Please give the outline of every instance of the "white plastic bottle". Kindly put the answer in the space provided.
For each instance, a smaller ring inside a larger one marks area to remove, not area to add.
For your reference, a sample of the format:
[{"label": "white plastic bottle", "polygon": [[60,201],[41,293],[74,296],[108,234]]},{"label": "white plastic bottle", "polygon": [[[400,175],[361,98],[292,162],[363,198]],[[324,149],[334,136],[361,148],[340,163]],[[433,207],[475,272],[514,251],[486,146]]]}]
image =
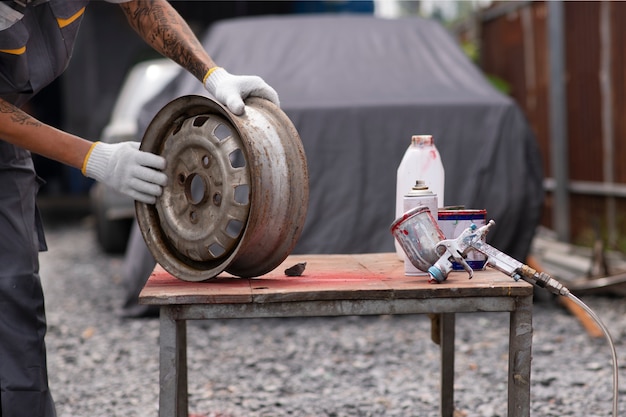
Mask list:
[{"label": "white plastic bottle", "polygon": [[[423,180],[432,192],[436,194],[439,207],[445,207],[444,198],[445,174],[440,155],[434,143],[432,135],[413,135],[411,139],[411,143],[405,153],[397,170],[396,203],[396,208],[395,219],[399,218],[404,212],[403,196],[414,186],[417,179]],[[394,240],[396,252],[400,260],[404,260],[404,252],[399,244]]]}]

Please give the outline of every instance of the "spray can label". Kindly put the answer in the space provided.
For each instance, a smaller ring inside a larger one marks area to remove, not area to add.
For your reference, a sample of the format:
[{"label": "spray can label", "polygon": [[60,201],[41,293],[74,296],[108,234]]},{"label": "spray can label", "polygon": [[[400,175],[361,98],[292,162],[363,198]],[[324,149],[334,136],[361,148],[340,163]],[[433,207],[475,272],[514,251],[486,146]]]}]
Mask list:
[{"label": "spray can label", "polygon": [[[437,209],[438,205],[437,195],[430,190],[423,180],[417,180],[415,185],[403,196],[403,208],[404,214],[420,205],[428,207],[433,218],[438,219]],[[404,256],[405,276],[426,276],[429,274],[425,271],[422,271],[413,265],[405,253]]]},{"label": "spray can label", "polygon": [[[438,211],[438,224],[447,239],[455,239],[465,230],[473,224],[479,227],[486,225],[486,210],[482,209],[443,209]],[[486,262],[486,256],[478,251],[472,250],[468,252],[466,260],[469,266],[474,270],[484,270]],[[463,270],[463,265],[453,261],[452,265],[454,270]]]}]

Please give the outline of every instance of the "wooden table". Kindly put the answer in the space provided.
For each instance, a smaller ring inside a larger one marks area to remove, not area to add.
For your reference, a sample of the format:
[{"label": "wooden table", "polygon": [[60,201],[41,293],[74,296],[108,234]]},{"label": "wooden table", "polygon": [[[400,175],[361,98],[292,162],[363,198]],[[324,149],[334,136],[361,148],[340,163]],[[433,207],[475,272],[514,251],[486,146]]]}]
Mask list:
[{"label": "wooden table", "polygon": [[[334,255],[291,255],[272,273],[253,279],[236,278],[226,275],[204,282],[188,282],[177,279],[157,266],[139,296],[140,303],[160,306],[160,384],[159,417],[184,417],[188,416],[186,321],[202,319],[335,316],[397,314],[430,314],[437,318],[441,358],[441,377],[440,416],[453,417],[454,347],[455,312],[510,312],[508,391],[508,416],[530,416],[530,383],[532,328],[532,306],[533,286],[523,281],[516,281],[500,272],[490,269],[476,272],[472,281],[465,272],[453,272],[443,284],[430,284],[425,277],[405,277],[403,264],[394,253],[380,254]],[[300,262],[308,262],[302,276],[291,277],[284,274],[285,269]]]}]

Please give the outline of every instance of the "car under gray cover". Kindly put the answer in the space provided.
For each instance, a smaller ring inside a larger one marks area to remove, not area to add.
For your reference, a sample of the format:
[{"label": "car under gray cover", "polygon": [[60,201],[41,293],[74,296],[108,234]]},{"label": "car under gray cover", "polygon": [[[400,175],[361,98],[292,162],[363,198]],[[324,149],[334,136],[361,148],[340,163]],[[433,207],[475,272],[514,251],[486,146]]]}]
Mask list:
[{"label": "car under gray cover", "polygon": [[[298,15],[230,19],[215,23],[203,38],[203,45],[218,64],[234,74],[252,74],[262,76],[278,92],[283,110],[293,122],[301,137],[307,155],[310,183],[310,204],[304,229],[294,253],[364,253],[394,251],[393,239],[389,228],[394,219],[396,170],[413,134],[432,134],[445,168],[445,204],[487,210],[487,218],[497,222],[488,236],[489,243],[517,259],[525,260],[540,216],[543,197],[541,156],[534,136],[522,112],[512,99],[498,92],[467,57],[447,31],[436,22],[420,18],[384,19],[361,15]],[[160,108],[176,97],[192,94],[207,95],[203,86],[189,74],[182,72],[164,91],[142,109],[140,125],[145,127]]]}]

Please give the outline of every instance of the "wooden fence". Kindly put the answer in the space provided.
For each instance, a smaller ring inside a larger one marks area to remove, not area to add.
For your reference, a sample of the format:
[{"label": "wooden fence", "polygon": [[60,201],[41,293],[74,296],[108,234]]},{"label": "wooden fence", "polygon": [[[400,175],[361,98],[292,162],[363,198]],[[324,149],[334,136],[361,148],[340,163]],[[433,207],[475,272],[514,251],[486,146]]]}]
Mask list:
[{"label": "wooden fence", "polygon": [[[559,2],[557,6],[544,1],[506,2],[496,3],[479,15],[480,64],[485,73],[499,77],[510,85],[510,93],[523,109],[536,135],[543,157],[546,194],[542,224],[553,229],[560,216],[567,216],[568,239],[574,243],[590,243],[599,231],[611,247],[626,248],[626,84],[626,9],[626,2],[600,1]],[[559,82],[564,86],[563,125],[565,152],[552,152],[559,147],[555,139],[553,98],[554,88]],[[554,13],[554,6],[562,7],[562,29],[558,34],[563,45],[562,64],[564,70],[558,77],[551,73],[551,65],[558,65],[555,43],[555,35],[550,26],[550,13]],[[555,197],[559,188],[565,190],[567,201],[566,209],[556,204]],[[558,170],[565,168],[566,180],[556,181]]]}]

